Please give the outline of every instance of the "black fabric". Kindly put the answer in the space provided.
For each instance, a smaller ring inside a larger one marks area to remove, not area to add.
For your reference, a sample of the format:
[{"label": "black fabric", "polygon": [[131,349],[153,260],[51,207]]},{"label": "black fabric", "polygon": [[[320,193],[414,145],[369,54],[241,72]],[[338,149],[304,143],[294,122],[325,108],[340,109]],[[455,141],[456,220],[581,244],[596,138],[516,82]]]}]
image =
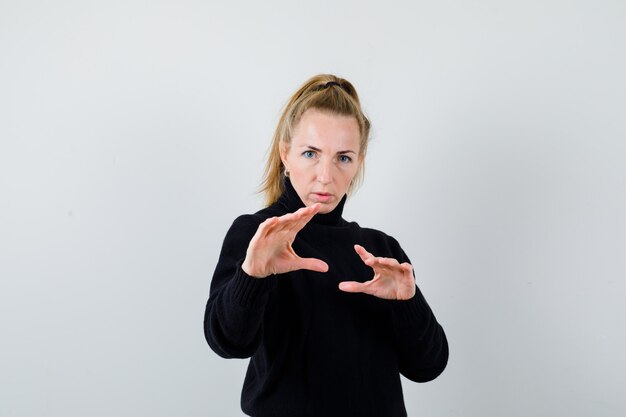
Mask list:
[{"label": "black fabric", "polygon": [[377,230],[360,227],[357,223],[346,221],[341,217],[346,196],[332,213],[316,215],[298,234],[292,246],[299,256],[320,258],[330,265],[327,273],[300,271],[258,279],[248,276],[241,268],[249,242],[261,222],[270,217],[293,212],[304,205],[287,179],[285,192],[276,203],[254,214],[237,217],[227,233],[212,281],[204,321],[205,336],[211,348],[224,358],[251,358],[242,391],[241,406],[244,412],[254,417],[309,416],[406,416],[400,378],[400,374],[418,383],[435,379],[445,368],[448,358],[448,347],[445,334],[418,288],[415,296],[407,301],[384,300],[369,295],[346,293],[338,289],[339,282],[351,280],[366,281],[372,278],[374,272],[363,263],[354,250],[354,244],[360,244],[376,256],[392,257],[401,262],[410,261],[395,239]]}]

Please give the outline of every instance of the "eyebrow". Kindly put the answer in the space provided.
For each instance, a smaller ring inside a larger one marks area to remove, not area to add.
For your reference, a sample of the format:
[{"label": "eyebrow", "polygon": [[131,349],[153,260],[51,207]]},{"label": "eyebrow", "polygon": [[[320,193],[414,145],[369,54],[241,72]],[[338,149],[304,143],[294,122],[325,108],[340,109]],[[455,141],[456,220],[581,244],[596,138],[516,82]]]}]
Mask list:
[{"label": "eyebrow", "polygon": [[[322,150],[313,146],[309,145],[305,145],[301,146],[312,150],[318,152],[322,152]],[[342,151],[338,151],[337,154],[343,154],[352,153],[356,155],[357,154],[355,151],[351,150],[344,150]]]}]

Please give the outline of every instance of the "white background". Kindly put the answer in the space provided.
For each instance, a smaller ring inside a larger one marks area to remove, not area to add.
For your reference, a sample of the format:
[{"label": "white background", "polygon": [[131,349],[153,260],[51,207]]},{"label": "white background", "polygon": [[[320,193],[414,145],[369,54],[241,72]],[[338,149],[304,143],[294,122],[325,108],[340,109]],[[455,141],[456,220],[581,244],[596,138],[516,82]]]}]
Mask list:
[{"label": "white background", "polygon": [[448,368],[440,378],[426,385],[403,381],[409,416],[532,416],[609,417],[626,415],[626,335],[624,298],[626,271],[626,6],[623,1],[409,1],[405,2],[323,1],[304,3],[292,1],[31,1],[3,0],[0,4],[0,409],[1,417],[78,416],[240,416],[239,397],[247,361],[219,359],[205,343],[201,326],[210,280],[224,235],[235,216],[261,209],[262,199],[256,194],[269,141],[284,102],[306,78],[327,71],[350,79],[357,88],[374,127],[364,185],[346,205],[345,217],[395,236],[413,261],[419,284],[448,335],[451,352]]}]

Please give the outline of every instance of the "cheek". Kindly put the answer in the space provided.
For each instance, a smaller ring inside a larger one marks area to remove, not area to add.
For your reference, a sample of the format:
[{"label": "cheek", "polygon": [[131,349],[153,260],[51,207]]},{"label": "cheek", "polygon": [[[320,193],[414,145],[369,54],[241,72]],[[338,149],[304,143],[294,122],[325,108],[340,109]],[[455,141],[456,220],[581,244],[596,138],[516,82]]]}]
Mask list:
[{"label": "cheek", "polygon": [[313,162],[309,160],[303,159],[302,159],[293,164],[294,170],[303,175],[310,175],[314,173],[315,172],[315,168]]},{"label": "cheek", "polygon": [[359,167],[360,166],[356,164],[352,164],[344,170],[345,176],[349,178],[350,181],[355,177]]},{"label": "cheek", "polygon": [[351,168],[347,168],[349,169],[343,169],[339,174],[339,176],[342,186],[347,189],[355,176],[356,170]]},{"label": "cheek", "polygon": [[297,183],[301,187],[315,180],[315,171],[310,165],[305,162],[300,161],[299,163],[292,164],[290,174],[290,178],[293,183]]}]

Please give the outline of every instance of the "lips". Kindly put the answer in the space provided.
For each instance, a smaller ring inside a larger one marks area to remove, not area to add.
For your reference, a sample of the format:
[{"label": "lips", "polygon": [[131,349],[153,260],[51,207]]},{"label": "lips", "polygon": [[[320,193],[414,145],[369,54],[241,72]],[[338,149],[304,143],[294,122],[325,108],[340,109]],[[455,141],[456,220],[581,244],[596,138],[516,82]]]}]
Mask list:
[{"label": "lips", "polygon": [[327,202],[331,200],[333,196],[332,194],[324,192],[314,192],[312,194],[315,200],[316,200],[319,202]]}]

